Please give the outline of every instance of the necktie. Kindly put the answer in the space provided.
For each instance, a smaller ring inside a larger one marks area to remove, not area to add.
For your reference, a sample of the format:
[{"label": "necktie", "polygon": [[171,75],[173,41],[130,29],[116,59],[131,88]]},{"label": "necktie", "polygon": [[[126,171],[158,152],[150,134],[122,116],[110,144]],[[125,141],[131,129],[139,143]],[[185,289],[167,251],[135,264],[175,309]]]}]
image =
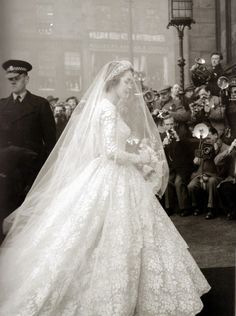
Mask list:
[{"label": "necktie", "polygon": [[18,95],[14,102],[16,103],[14,104],[21,104],[21,97]]}]

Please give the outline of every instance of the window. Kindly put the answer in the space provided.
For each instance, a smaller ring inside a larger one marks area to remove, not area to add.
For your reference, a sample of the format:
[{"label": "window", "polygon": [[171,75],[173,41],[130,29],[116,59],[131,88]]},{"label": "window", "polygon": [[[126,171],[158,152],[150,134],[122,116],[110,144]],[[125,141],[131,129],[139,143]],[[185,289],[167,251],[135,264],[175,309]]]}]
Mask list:
[{"label": "window", "polygon": [[64,58],[65,76],[66,88],[68,91],[72,91],[79,92],[81,89],[81,62],[80,54],[76,52],[65,52]]},{"label": "window", "polygon": [[46,4],[48,3],[44,4],[37,4],[36,7],[37,28],[39,34],[45,35],[49,35],[52,34],[53,30],[54,22],[54,9],[52,4]]},{"label": "window", "polygon": [[55,90],[56,72],[56,68],[54,54],[55,53],[48,51],[44,52],[40,52],[38,59],[38,65],[39,85],[39,90],[50,91],[51,91]]}]

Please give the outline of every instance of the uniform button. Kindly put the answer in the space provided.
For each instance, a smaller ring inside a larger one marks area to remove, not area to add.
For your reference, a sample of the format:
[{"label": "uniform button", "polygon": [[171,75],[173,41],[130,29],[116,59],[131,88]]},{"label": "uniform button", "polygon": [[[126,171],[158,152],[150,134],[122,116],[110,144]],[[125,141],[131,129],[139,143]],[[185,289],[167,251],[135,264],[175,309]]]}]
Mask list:
[{"label": "uniform button", "polygon": [[10,145],[13,143],[10,141],[8,141],[7,144]]}]

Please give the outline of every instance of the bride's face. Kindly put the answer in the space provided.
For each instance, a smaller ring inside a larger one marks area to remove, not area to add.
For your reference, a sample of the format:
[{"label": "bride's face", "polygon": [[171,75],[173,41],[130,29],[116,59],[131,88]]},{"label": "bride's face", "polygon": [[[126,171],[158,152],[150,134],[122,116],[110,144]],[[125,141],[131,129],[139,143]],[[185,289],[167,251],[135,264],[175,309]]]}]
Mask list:
[{"label": "bride's face", "polygon": [[115,88],[116,93],[119,98],[122,99],[127,99],[129,96],[132,88],[133,80],[133,76],[131,71],[126,71],[120,79],[119,83],[118,84]]}]

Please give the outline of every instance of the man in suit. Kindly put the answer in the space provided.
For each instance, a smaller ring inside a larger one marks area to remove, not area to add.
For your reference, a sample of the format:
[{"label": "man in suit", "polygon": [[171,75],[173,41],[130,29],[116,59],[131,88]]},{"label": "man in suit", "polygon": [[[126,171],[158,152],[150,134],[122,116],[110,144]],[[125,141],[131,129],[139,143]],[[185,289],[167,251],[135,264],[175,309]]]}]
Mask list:
[{"label": "man in suit", "polygon": [[220,89],[217,83],[219,77],[223,75],[224,73],[224,71],[222,67],[221,62],[223,59],[223,57],[221,53],[219,52],[213,52],[210,57],[211,59],[211,65],[209,70],[210,70],[212,74],[207,84],[208,88],[213,96],[219,96],[220,94]]},{"label": "man in suit", "polygon": [[169,115],[166,115],[163,120],[165,131],[161,136],[170,171],[169,176],[169,180],[167,188],[164,196],[164,200],[166,212],[170,215],[174,212],[175,204],[175,196],[177,197],[179,212],[180,216],[186,216],[190,214],[191,210],[191,201],[189,196],[187,187],[193,168],[193,154],[192,150],[191,141],[189,138],[180,138],[175,128],[174,118]]},{"label": "man in suit", "polygon": [[6,77],[9,81],[12,91],[10,96],[0,100],[0,141],[1,151],[0,155],[1,161],[0,172],[2,176],[1,186],[0,191],[6,193],[6,197],[0,201],[0,210],[6,215],[19,206],[23,201],[33,182],[56,142],[56,134],[55,121],[49,104],[47,100],[31,93],[26,89],[29,79],[28,73],[32,68],[31,64],[25,61],[17,60],[8,60],[1,65],[6,72]]},{"label": "man in suit", "polygon": [[224,75],[224,71],[222,67],[221,62],[223,58],[222,54],[219,52],[213,52],[210,57],[211,61],[211,64],[208,68],[204,65],[200,65],[196,63],[192,66],[190,70],[191,72],[191,78],[194,85],[194,86],[198,87],[203,85],[207,85],[208,88],[213,96],[219,96],[220,94],[220,89],[217,83],[219,77]]}]

